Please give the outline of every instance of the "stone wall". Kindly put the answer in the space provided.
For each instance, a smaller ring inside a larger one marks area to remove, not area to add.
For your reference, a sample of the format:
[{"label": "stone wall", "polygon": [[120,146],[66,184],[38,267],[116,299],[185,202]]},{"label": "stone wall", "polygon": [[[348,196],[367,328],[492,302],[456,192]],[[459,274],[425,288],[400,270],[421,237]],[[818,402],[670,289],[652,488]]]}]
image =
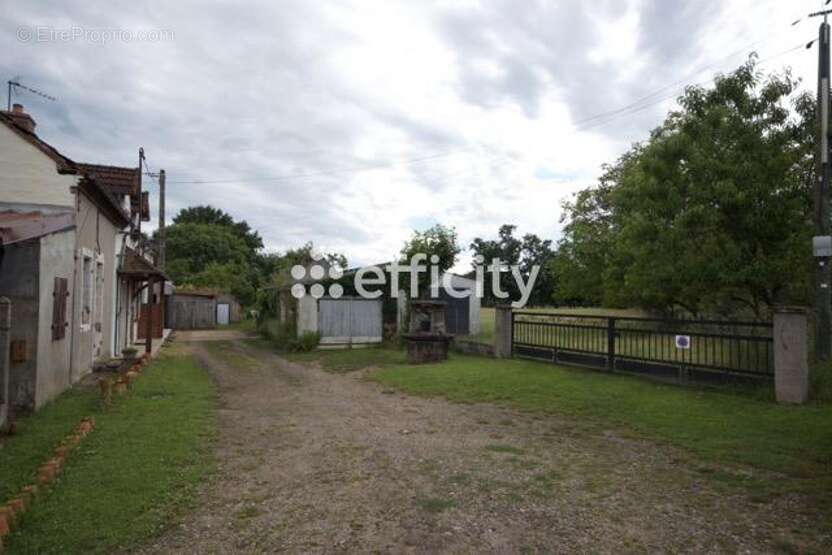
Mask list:
[{"label": "stone wall", "polygon": [[453,350],[460,353],[465,354],[489,357],[494,357],[494,346],[492,345],[469,340],[459,339],[455,338],[452,344]]}]

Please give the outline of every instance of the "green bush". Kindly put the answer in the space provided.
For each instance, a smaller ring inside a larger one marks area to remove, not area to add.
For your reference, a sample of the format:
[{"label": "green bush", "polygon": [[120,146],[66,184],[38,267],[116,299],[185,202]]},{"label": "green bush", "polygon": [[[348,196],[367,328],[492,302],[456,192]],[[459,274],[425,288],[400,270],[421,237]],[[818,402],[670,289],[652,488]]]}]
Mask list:
[{"label": "green bush", "polygon": [[316,332],[307,332],[309,331],[303,333],[300,337],[296,339],[295,343],[292,350],[298,352],[308,352],[314,350],[319,345],[320,339],[320,334]]}]

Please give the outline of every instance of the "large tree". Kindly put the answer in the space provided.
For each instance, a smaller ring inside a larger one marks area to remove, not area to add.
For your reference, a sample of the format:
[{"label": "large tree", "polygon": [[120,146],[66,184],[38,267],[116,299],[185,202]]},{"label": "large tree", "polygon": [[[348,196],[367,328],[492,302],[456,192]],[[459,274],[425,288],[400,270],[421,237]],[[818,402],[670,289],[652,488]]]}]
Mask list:
[{"label": "large tree", "polygon": [[251,250],[241,236],[227,226],[201,223],[175,223],[166,229],[166,269],[169,276],[178,287],[210,287],[235,294],[245,305],[253,301],[253,294],[257,279],[256,270],[251,264]]},{"label": "large tree", "polygon": [[423,231],[414,231],[412,236],[404,245],[401,252],[403,262],[407,264],[413,256],[420,253],[425,254],[428,259],[425,263],[432,264],[430,260],[434,255],[438,257],[437,265],[441,273],[454,266],[460,250],[457,240],[457,234],[455,228],[437,224]]},{"label": "large tree", "polygon": [[173,220],[173,224],[189,224],[187,223],[214,225],[219,226],[226,227],[232,230],[244,240],[251,252],[256,252],[263,248],[263,244],[262,239],[257,231],[251,229],[249,225],[245,220],[235,221],[232,216],[220,209],[207,205],[190,207],[181,210]]},{"label": "large tree", "polygon": [[[533,267],[537,265],[540,269],[528,303],[534,307],[551,304],[554,284],[551,263],[554,254],[551,240],[545,240],[534,234],[526,234],[521,238],[515,237],[516,225],[504,224],[499,229],[496,239],[475,238],[469,246],[475,256],[481,256],[487,269],[498,258],[503,264],[499,276],[501,290],[507,292],[510,300],[518,300],[521,295],[514,276],[508,268],[516,265],[527,283]],[[490,272],[486,272],[486,281],[484,289],[484,301],[488,304],[507,302],[508,299],[497,299],[492,289]]]},{"label": "large tree", "polygon": [[680,108],[672,112],[644,144],[638,145],[606,170],[598,186],[580,193],[566,208],[567,225],[554,266],[561,298],[667,310],[681,307],[691,313],[716,312],[728,313],[744,307],[758,314],[776,302],[805,302],[810,260],[813,126],[814,114],[810,96],[798,93],[798,83],[787,73],[765,77],[757,71],[754,57],[730,75],[717,77],[713,88],[689,87],[679,100]]},{"label": "large tree", "polygon": [[267,255],[261,254],[263,243],[258,233],[250,228],[246,221],[237,221],[223,210],[208,206],[196,206],[182,209],[173,220],[173,224],[166,229],[166,260],[168,274],[178,286],[208,287],[232,293],[245,305],[253,302],[255,289],[265,283],[270,275]]}]

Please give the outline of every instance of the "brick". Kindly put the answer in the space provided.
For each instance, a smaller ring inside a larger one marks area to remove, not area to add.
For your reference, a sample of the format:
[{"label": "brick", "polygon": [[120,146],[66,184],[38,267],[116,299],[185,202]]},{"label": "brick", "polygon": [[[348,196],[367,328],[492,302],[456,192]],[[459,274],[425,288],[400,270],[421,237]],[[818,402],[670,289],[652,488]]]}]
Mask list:
[{"label": "brick", "polygon": [[14,527],[15,521],[14,517],[14,513],[9,507],[5,506],[0,506],[0,536],[3,536],[2,529],[5,528],[7,535]]}]

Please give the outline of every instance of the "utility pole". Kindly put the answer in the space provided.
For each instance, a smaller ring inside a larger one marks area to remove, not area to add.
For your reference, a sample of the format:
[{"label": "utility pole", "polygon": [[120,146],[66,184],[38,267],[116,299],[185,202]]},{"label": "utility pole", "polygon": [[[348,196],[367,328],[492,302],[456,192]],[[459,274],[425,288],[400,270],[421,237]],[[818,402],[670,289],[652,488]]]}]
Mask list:
[{"label": "utility pole", "polygon": [[[137,224],[137,231],[141,232],[141,208],[142,186],[142,176],[144,172],[144,162],[145,156],[144,152],[143,147],[139,147],[139,165],[138,172],[139,170],[138,185],[138,196],[139,212],[139,216]],[[132,213],[131,216],[132,219]]]},{"label": "utility pole", "polygon": [[818,128],[816,163],[816,179],[814,200],[815,230],[816,235],[813,239],[813,253],[817,263],[815,273],[815,356],[820,361],[827,361],[830,356],[832,337],[832,272],[830,266],[830,257],[832,253],[832,238],[830,238],[830,207],[829,198],[830,176],[829,122],[830,108],[830,28],[827,19],[831,9],[810,14],[810,17],[824,16],[819,28],[818,103],[817,110]]},{"label": "utility pole", "polygon": [[160,169],[159,176],[159,217],[158,232],[159,254],[158,266],[163,272],[165,268],[165,212],[165,189],[166,173],[164,169]]}]

